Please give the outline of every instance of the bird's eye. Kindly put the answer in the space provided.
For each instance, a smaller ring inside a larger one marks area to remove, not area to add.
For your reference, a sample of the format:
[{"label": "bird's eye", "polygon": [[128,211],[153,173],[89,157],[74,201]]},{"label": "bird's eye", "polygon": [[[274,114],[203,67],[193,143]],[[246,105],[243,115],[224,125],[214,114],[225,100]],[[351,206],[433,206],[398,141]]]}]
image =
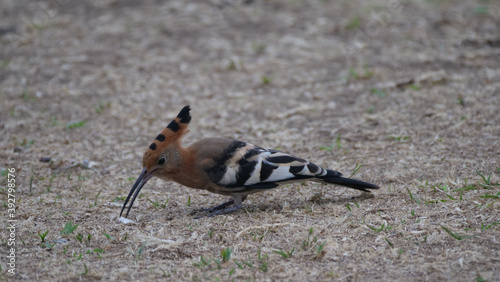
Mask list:
[{"label": "bird's eye", "polygon": [[166,159],[163,157],[158,160],[158,165],[163,165],[165,163]]}]

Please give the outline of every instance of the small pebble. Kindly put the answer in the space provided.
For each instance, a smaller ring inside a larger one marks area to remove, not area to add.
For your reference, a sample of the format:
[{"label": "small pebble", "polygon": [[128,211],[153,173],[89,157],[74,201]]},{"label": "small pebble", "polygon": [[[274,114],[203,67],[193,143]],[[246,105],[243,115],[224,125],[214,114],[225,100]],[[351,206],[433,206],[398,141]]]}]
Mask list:
[{"label": "small pebble", "polygon": [[19,147],[15,147],[14,149],[14,153],[15,151],[17,153],[22,151],[23,150]]},{"label": "small pebble", "polygon": [[54,243],[59,244],[65,244],[69,242],[67,239],[61,238],[56,240],[55,239]]},{"label": "small pebble", "polygon": [[117,220],[121,223],[127,224],[129,223],[133,223],[135,222],[131,220],[123,217],[121,217]]},{"label": "small pebble", "polygon": [[41,159],[40,157],[40,162],[42,162],[46,163],[50,162],[51,158],[49,157],[42,157]]}]

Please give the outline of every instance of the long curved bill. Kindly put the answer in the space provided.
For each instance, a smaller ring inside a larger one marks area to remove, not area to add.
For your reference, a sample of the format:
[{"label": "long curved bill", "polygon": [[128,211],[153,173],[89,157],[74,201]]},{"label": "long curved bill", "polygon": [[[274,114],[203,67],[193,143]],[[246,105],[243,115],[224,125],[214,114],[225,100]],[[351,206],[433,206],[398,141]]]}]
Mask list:
[{"label": "long curved bill", "polygon": [[129,206],[125,217],[128,217],[128,215],[132,207],[135,200],[143,186],[144,186],[153,175],[154,170],[148,173],[145,167],[143,169],[128,195],[122,208],[120,214],[120,218],[126,206],[132,195],[133,195],[132,199]]}]

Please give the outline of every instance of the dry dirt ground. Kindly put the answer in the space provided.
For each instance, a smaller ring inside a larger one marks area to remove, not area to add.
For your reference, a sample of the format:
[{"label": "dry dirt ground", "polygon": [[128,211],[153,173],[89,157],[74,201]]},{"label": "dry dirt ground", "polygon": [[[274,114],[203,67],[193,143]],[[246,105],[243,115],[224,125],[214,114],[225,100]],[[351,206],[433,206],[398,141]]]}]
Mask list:
[{"label": "dry dirt ground", "polygon": [[[221,1],[92,1],[58,0],[35,1],[3,0],[0,5],[0,92],[1,220],[1,278],[5,280],[152,280],[367,281],[403,280],[500,281],[500,1],[332,0]],[[346,188],[307,183],[292,185],[250,196],[240,212],[196,220],[190,212],[221,203],[225,197],[154,179],[146,185],[129,216],[131,223],[118,222],[119,211],[141,168],[141,156],[148,145],[186,103],[192,106],[191,132],[183,140],[187,144],[204,137],[225,136],[288,152],[381,186],[371,197]],[[8,196],[15,197],[15,212],[9,210]],[[15,191],[8,189],[8,179],[16,179]],[[9,265],[12,247],[15,258],[15,271]],[[12,230],[7,219],[18,220]]]}]

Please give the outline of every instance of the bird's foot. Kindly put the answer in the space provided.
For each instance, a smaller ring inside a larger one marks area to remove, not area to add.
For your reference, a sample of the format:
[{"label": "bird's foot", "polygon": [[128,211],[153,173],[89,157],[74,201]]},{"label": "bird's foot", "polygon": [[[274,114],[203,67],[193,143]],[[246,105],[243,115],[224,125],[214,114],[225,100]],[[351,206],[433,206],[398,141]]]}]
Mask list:
[{"label": "bird's foot", "polygon": [[242,207],[240,206],[232,206],[230,207],[218,209],[213,208],[211,209],[205,209],[203,210],[209,214],[197,216],[196,215],[195,219],[199,219],[205,217],[212,217],[218,215],[230,213],[238,210]]},{"label": "bird's foot", "polygon": [[[216,215],[224,214],[232,212],[238,210],[242,207],[242,203],[247,197],[246,195],[240,196],[240,195],[233,196],[233,199],[211,208],[205,209],[200,209],[190,214],[193,215],[200,213],[208,213],[205,217],[212,217]],[[197,219],[204,217],[204,216],[196,216],[198,217],[194,217]]]},{"label": "bird's foot", "polygon": [[234,204],[234,200],[231,200],[226,202],[211,208],[205,208],[193,211],[190,215],[194,215],[200,213],[213,213],[217,211],[222,210]]},{"label": "bird's foot", "polygon": [[216,210],[208,214],[207,217],[212,217],[216,215],[224,214],[234,212],[232,211],[236,211],[242,208],[240,207],[242,206],[232,206],[222,209]]}]

